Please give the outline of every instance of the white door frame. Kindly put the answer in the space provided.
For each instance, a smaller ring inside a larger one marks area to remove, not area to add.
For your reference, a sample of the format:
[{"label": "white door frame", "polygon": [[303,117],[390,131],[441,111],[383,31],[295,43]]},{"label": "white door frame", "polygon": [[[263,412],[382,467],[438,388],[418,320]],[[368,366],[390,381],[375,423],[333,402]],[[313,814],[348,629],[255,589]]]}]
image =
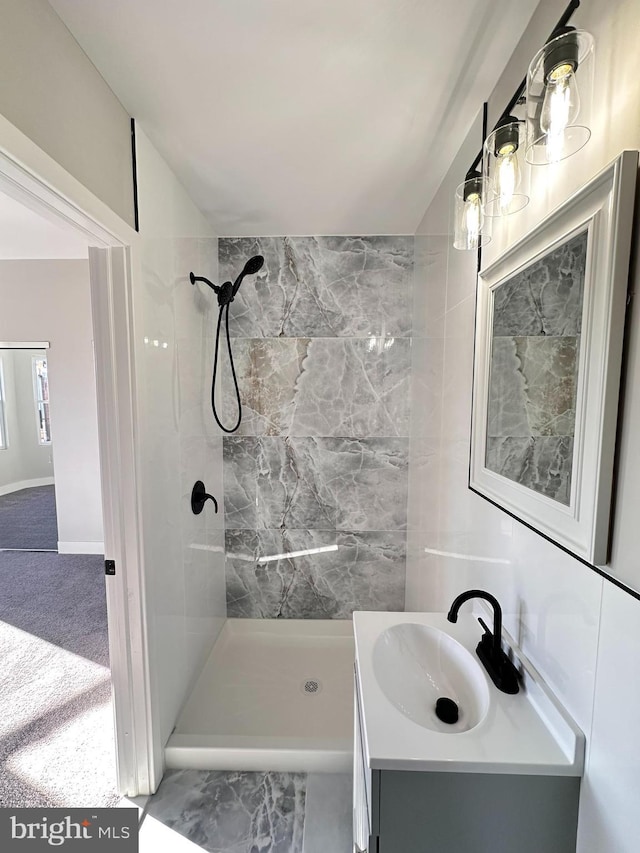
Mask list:
[{"label": "white door frame", "polygon": [[132,274],[137,265],[139,234],[9,122],[0,115],[0,190],[56,223],[70,225],[87,237],[92,247],[89,252],[93,333],[95,350],[99,443],[106,558],[116,562],[116,574],[105,578],[106,584],[110,661],[115,723],[118,784],[121,793],[131,796],[153,792],[162,774],[161,752],[154,748],[152,725],[152,694],[150,682],[140,500],[138,482],[132,293]]}]

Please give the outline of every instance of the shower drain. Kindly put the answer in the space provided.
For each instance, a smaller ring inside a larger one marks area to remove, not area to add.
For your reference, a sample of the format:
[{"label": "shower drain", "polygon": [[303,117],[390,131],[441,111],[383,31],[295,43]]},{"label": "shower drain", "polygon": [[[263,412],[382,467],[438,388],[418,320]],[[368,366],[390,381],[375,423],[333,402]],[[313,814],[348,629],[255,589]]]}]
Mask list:
[{"label": "shower drain", "polygon": [[308,679],[303,681],[301,685],[301,691],[304,693],[313,695],[319,693],[322,689],[322,685],[320,681],[316,679]]}]

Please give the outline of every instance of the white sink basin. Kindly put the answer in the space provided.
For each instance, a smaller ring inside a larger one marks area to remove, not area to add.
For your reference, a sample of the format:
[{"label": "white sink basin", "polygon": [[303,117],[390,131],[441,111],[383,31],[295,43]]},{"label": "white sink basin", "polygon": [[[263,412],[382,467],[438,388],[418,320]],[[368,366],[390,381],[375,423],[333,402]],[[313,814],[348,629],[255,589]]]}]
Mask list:
[{"label": "white sink basin", "polygon": [[[459,642],[443,631],[427,625],[414,623],[401,623],[389,627],[378,636],[373,649],[373,671],[380,688],[388,700],[409,719],[424,727],[438,732],[455,734],[471,730],[481,723],[488,712],[490,699],[488,683],[480,664]],[[458,706],[458,720],[452,723],[443,722],[436,714],[436,702],[444,698],[452,700]]]},{"label": "white sink basin", "polygon": [[[523,669],[520,693],[507,694],[497,690],[474,653],[483,631],[472,613],[460,613],[457,623],[448,623],[446,613],[354,611],[353,618],[356,653],[356,691],[364,749],[363,761],[369,769],[391,770],[581,776],[583,766],[584,737],[519,649],[512,646],[515,664]],[[460,719],[451,726],[435,717],[435,702],[443,696],[459,704]]]}]

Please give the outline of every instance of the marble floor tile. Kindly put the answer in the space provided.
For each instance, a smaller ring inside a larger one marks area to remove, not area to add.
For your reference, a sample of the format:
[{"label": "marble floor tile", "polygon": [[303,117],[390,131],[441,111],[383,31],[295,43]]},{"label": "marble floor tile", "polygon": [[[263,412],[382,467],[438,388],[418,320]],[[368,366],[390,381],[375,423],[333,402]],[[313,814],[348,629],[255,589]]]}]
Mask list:
[{"label": "marble floor tile", "polygon": [[[352,853],[352,779],[349,773],[325,774],[244,773],[197,771],[167,771],[156,795],[152,797],[140,829],[140,853],[208,851],[212,853],[335,853]],[[283,803],[271,799],[270,786],[276,778],[275,790],[279,793],[293,785],[299,797],[295,798],[293,817],[284,833],[279,831]],[[254,815],[264,809],[256,822]]]},{"label": "marble floor tile", "polygon": [[265,773],[182,770],[168,771],[157,791],[150,801],[147,814],[184,836],[210,853],[302,853],[306,787],[305,774],[271,772]]}]

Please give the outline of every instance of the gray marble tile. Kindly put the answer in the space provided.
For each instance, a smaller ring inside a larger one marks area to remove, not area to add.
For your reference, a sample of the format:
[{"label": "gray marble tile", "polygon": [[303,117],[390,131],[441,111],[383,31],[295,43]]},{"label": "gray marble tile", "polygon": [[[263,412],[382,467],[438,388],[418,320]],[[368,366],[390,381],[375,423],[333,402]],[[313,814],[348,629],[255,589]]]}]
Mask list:
[{"label": "gray marble tile", "polygon": [[[404,605],[406,547],[405,534],[398,531],[375,532],[359,531],[348,532],[308,530],[226,530],[227,565],[227,612],[229,617],[263,618],[350,618],[354,609],[377,610],[402,610]],[[336,550],[327,551],[261,563],[259,558],[295,552],[332,547]]]},{"label": "gray marble tile", "polygon": [[[310,340],[305,338],[236,338],[231,342],[236,374],[240,390],[243,412],[241,425],[236,434],[256,436],[290,434],[297,400],[297,385],[309,359]],[[233,423],[236,412],[236,399],[232,376],[229,366],[226,347],[221,362],[222,389],[220,409],[225,423]]]},{"label": "gray marble tile", "polygon": [[259,468],[260,439],[225,436],[223,440],[223,467],[225,527],[254,528],[258,526],[257,483]]},{"label": "gray marble tile", "polygon": [[340,530],[405,530],[407,521],[408,466],[408,439],[373,439],[325,439],[324,452],[319,458],[317,468],[320,478],[331,492],[336,510],[336,528]]},{"label": "gray marble tile", "polygon": [[243,337],[329,337],[410,336],[410,287],[413,264],[413,236],[322,237],[266,237],[220,238],[219,243],[219,280],[234,280],[250,255],[263,254],[266,264],[258,275],[246,278],[231,308],[231,335]]},{"label": "gray marble tile", "polygon": [[493,334],[497,336],[529,336],[548,335],[575,336],[580,334],[586,261],[587,232],[582,232],[511,278],[494,290],[494,307]]},{"label": "gray marble tile", "polygon": [[397,530],[406,528],[408,442],[406,438],[363,439],[294,437],[233,437],[224,438],[225,519],[228,528],[290,528],[384,530]]},{"label": "gray marble tile", "polygon": [[318,339],[311,341],[303,371],[298,379],[294,412],[290,433],[294,435],[314,435],[364,437],[385,436],[407,436],[409,432],[410,339],[373,337],[365,340]]},{"label": "gray marble tile", "polygon": [[501,337],[493,339],[488,414],[488,434],[492,436],[509,436],[520,437],[546,435],[570,436],[574,434],[579,338],[573,337]]},{"label": "gray marble tile", "polygon": [[535,437],[491,437],[487,438],[486,467],[517,483],[566,505],[570,504],[571,479],[573,455],[573,438],[562,436],[539,436]]},{"label": "gray marble tile", "polygon": [[306,788],[306,775],[298,773],[198,771],[167,771],[157,792],[150,800],[148,813],[211,853],[301,853],[302,849]]},{"label": "gray marble tile", "polygon": [[[234,361],[243,404],[243,418],[238,435],[351,436],[356,437],[409,435],[410,338],[372,337],[365,339],[325,338],[314,339],[298,338],[234,339],[233,344]],[[223,388],[221,405],[224,422],[232,423],[236,412],[235,393],[225,351],[222,363]]]}]

